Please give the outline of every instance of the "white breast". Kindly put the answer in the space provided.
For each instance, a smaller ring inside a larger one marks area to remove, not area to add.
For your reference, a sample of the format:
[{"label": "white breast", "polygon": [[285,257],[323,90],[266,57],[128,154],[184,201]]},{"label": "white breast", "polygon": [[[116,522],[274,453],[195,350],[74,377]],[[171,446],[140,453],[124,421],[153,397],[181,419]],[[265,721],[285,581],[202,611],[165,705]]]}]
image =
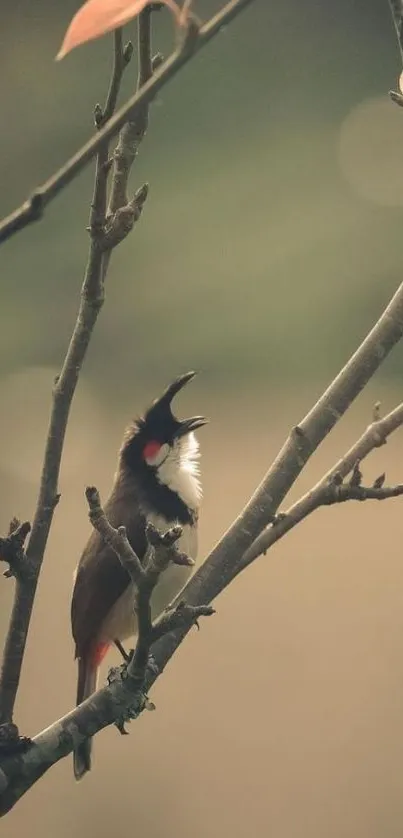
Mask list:
[{"label": "white breast", "polygon": [[166,446],[166,456],[158,466],[156,474],[159,482],[165,485],[178,495],[188,508],[194,511],[199,508],[202,492],[199,476],[199,445],[194,433],[189,434],[176,440],[173,446]]}]

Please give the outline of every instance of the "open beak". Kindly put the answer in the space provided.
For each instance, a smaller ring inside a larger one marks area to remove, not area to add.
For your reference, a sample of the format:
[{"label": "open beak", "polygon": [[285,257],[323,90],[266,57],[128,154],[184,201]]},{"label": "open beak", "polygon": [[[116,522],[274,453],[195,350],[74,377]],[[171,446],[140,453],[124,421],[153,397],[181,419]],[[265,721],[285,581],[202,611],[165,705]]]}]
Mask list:
[{"label": "open beak", "polygon": [[[178,377],[166,390],[161,397],[155,404],[161,406],[165,405],[171,412],[171,402],[174,397],[187,383],[193,379],[196,374],[194,371],[190,371]],[[175,432],[175,437],[180,438],[205,425],[208,421],[204,416],[195,416],[188,419],[182,420],[175,420],[179,422],[177,430]]]},{"label": "open beak", "polygon": [[176,379],[169,386],[158,401],[163,403],[164,402],[170,405],[173,398],[189,381],[193,379],[196,374],[195,370],[187,373],[180,376]]},{"label": "open beak", "polygon": [[180,425],[175,433],[175,437],[178,438],[182,437],[207,424],[209,420],[202,416],[196,416],[194,417],[180,421]]}]

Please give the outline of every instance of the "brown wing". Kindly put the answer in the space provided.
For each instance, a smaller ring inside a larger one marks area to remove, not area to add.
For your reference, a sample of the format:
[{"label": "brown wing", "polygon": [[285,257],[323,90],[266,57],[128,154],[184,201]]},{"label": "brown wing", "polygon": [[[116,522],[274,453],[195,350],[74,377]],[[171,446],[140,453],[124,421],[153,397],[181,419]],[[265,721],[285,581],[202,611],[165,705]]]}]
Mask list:
[{"label": "brown wing", "polygon": [[[129,583],[129,576],[112,550],[106,546],[97,532],[93,531],[80,559],[74,585],[71,607],[71,615],[72,631],[76,646],[76,656],[81,657],[92,643],[111,608],[124,591]],[[134,487],[125,485],[121,481],[116,483],[110,498],[105,506],[105,511],[110,522],[114,526],[124,525],[130,542],[138,557],[142,559],[146,549],[145,526],[145,518],[139,506]]]}]

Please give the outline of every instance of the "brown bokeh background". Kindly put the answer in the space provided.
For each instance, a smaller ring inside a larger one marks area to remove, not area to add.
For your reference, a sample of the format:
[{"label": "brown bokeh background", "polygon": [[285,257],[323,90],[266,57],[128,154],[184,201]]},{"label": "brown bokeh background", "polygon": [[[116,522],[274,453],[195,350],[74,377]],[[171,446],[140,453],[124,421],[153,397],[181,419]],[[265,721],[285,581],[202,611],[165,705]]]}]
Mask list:
[{"label": "brown bokeh background", "polygon": [[[149,202],[134,235],[113,255],[106,300],[74,403],[60,480],[61,497],[43,569],[15,717],[25,734],[33,734],[72,707],[76,673],[68,619],[73,569],[89,531],[82,491],[93,482],[107,496],[123,426],[177,374],[195,366],[201,374],[177,402],[181,412],[206,412],[212,423],[200,432],[205,496],[201,520],[201,558],[237,514],[295,423],[300,420],[376,319],[402,278],[401,224],[403,199],[402,116],[385,95],[400,71],[387,3],[292,1],[286,4],[256,3],[160,94],[133,178],[134,188],[146,179],[152,184]],[[80,784],[74,783],[70,758],[48,773],[1,824],[4,838],[16,838],[28,830],[32,838],[59,838],[140,835],[149,838],[268,835],[278,838],[393,838],[402,835],[403,801],[402,511],[400,499],[382,503],[351,504],[317,512],[238,578],[216,604],[217,614],[189,636],[152,693],[158,711],[143,714],[124,739],[111,728],[96,737],[93,772]],[[73,324],[87,247],[86,226],[92,174],[88,170],[50,207],[44,220],[11,241],[1,249],[0,330],[0,526],[3,533],[12,515],[32,517],[48,416],[50,393]],[[76,3],[18,0],[4,12],[0,49],[2,133],[0,212],[8,212],[88,137],[91,109],[105,89],[111,41],[105,39],[83,48],[56,66],[52,60]],[[402,350],[397,349],[303,473],[287,502],[306,490],[363,431],[379,398],[385,412],[402,399]],[[390,484],[403,480],[400,432],[366,461],[364,473],[368,483],[386,469]],[[12,582],[0,583],[0,633],[5,634],[12,595]],[[172,33],[168,15],[159,15],[155,45],[168,51]],[[203,19],[220,4],[199,0],[197,8]]]}]

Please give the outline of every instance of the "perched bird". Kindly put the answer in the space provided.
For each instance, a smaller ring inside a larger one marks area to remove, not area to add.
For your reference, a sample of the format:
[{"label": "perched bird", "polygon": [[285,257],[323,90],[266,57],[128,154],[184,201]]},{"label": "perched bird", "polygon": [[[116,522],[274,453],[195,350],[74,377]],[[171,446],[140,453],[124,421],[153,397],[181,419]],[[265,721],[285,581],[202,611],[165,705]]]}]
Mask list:
[{"label": "perched bird", "polygon": [[[146,522],[150,520],[163,532],[177,522],[184,528],[177,547],[192,558],[196,559],[198,514],[201,497],[201,486],[199,478],[199,448],[194,431],[207,422],[202,415],[179,421],[172,413],[171,404],[173,398],[196,373],[190,372],[177,378],[158,400],[154,401],[143,417],[135,421],[126,431],[119,454],[118,465],[110,497],[103,508],[112,526],[124,525],[130,543],[140,560],[144,558],[147,545],[145,533]],[[103,541],[95,529],[85,547],[76,570],[71,607],[72,630],[78,667],[77,705],[96,690],[98,668],[110,645],[121,642],[136,633],[136,620],[134,610],[135,590],[128,574],[113,551]],[[177,596],[193,569],[172,564],[161,576],[152,595],[151,604],[154,618]],[[91,768],[91,740],[87,739],[74,753],[74,773],[78,780]]]}]

